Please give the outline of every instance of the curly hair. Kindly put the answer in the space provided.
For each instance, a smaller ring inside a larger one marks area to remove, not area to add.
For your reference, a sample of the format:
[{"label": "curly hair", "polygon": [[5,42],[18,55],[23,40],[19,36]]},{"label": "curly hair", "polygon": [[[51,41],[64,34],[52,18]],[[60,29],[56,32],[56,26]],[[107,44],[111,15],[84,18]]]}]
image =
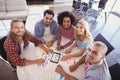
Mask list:
[{"label": "curly hair", "polygon": [[57,17],[58,23],[60,25],[62,25],[64,17],[69,17],[71,21],[71,25],[72,23],[74,25],[76,21],[76,17],[72,12],[66,11],[62,11],[64,12],[59,13]]}]

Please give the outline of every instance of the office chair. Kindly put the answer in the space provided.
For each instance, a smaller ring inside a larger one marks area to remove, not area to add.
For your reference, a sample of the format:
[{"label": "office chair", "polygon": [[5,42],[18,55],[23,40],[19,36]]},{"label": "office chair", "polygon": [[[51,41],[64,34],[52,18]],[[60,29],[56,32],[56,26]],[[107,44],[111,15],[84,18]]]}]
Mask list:
[{"label": "office chair", "polygon": [[106,44],[108,48],[108,51],[106,53],[107,56],[113,49],[114,51],[114,47],[102,36],[103,35],[99,33],[94,39],[94,41],[100,41]]},{"label": "office chair", "polygon": [[118,63],[115,64],[110,67],[109,68],[112,79],[113,80],[120,80],[120,64]]},{"label": "office chair", "polygon": [[0,56],[1,56],[3,61],[8,65],[8,68],[9,66],[12,70],[13,71],[15,72],[16,70],[16,68],[10,64],[7,60],[7,58],[5,50],[3,44],[4,46],[4,41],[6,40],[7,36],[4,36],[4,37],[0,39]]},{"label": "office chair", "polygon": [[87,17],[87,19],[88,23],[92,25],[96,25],[96,21],[99,14],[99,12],[97,10],[93,9],[88,9],[86,13]]}]

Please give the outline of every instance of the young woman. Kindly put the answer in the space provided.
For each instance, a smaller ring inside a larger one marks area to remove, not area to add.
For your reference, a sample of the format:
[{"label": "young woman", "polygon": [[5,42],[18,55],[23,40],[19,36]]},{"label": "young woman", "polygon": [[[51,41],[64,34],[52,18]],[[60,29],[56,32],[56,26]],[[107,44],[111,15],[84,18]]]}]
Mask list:
[{"label": "young woman", "polygon": [[[64,53],[69,54],[64,56],[63,55],[62,60],[66,60],[72,57],[76,57],[80,56],[84,53],[87,48],[90,43],[91,45],[91,43],[93,39],[91,34],[89,30],[88,24],[85,20],[81,20],[77,22],[79,23],[76,24],[76,28],[74,34],[75,41],[73,45],[69,48],[64,51],[66,52]],[[77,50],[73,51],[73,47],[74,49],[76,46],[79,50],[77,53]]]},{"label": "young woman", "polygon": [[75,31],[73,24],[75,23],[76,19],[74,15],[70,12],[69,11],[65,11],[58,14],[58,25],[59,23],[58,32],[57,45],[57,50],[60,50],[69,46],[74,42],[74,29]]}]

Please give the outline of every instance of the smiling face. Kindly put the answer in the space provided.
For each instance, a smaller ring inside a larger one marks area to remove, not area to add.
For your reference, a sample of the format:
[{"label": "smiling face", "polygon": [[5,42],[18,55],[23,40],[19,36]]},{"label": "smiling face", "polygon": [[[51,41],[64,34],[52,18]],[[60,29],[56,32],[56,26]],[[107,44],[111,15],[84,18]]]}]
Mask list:
[{"label": "smiling face", "polygon": [[82,35],[86,32],[85,31],[84,25],[83,25],[80,23],[79,22],[76,26],[76,30],[78,35]]},{"label": "smiling face", "polygon": [[46,26],[50,26],[50,25],[53,20],[53,15],[46,13],[44,17],[44,23]]},{"label": "smiling face", "polygon": [[63,20],[63,27],[66,29],[70,28],[71,24],[71,21],[69,17],[64,17]]},{"label": "smiling face", "polygon": [[25,28],[23,23],[21,22],[14,22],[13,24],[12,22],[11,32],[17,37],[22,38],[25,32]]},{"label": "smiling face", "polygon": [[101,53],[102,49],[102,48],[97,46],[91,45],[89,49],[88,50],[86,57],[86,60],[92,64],[95,64],[99,62],[100,60],[101,62],[101,58],[102,60],[105,56],[105,55]]}]

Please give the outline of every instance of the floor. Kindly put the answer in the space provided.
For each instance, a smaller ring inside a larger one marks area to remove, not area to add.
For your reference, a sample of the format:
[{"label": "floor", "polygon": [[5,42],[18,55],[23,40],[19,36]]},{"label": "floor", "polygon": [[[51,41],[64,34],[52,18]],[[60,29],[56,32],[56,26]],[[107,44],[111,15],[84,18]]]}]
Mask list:
[{"label": "floor", "polygon": [[0,56],[0,80],[18,80],[16,72],[13,72],[8,63],[7,63],[3,60],[2,60]]},{"label": "floor", "polygon": [[[98,16],[97,20],[96,21],[96,26],[91,26],[90,29],[93,36],[94,37],[96,37],[100,32],[106,39],[107,40],[108,40],[111,45],[112,43],[112,45],[114,48],[114,50],[110,53],[109,54],[107,57],[108,65],[110,66],[116,63],[120,63],[120,45],[119,47],[120,41],[120,36],[119,38],[120,32],[120,16],[119,16],[114,13],[106,13],[108,15],[105,17],[105,13],[104,12],[101,12]],[[66,10],[73,11],[72,4],[72,2],[68,2],[64,3],[60,2],[60,3],[45,4],[37,5],[28,5],[29,8],[34,7],[38,7],[47,6],[51,8],[55,13],[56,14],[57,14],[62,11]],[[4,65],[5,67],[5,63],[4,63],[0,61],[0,70],[4,69],[3,68]],[[2,35],[3,34],[7,34],[2,30],[0,30],[0,34]],[[4,80],[8,80],[7,79],[3,79],[3,78],[1,79],[1,75],[0,76],[0,80]],[[6,75],[9,75],[9,73],[6,73]],[[11,80],[15,80],[17,79],[13,79]],[[105,19],[106,17],[106,21]],[[1,64],[2,63],[4,64]],[[4,71],[3,72],[4,74]]]}]

